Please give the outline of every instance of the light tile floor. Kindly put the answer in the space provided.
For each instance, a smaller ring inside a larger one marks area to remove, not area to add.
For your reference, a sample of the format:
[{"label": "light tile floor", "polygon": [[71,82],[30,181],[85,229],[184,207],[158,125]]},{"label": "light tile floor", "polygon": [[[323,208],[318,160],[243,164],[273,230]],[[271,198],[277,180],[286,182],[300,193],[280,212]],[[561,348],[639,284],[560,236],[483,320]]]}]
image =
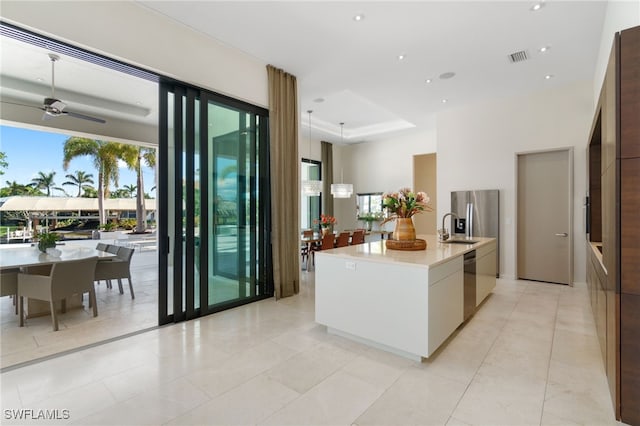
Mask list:
[{"label": "light tile floor", "polygon": [[[586,288],[500,279],[495,290],[474,317],[428,360],[418,363],[326,333],[324,328],[314,322],[314,274],[302,272],[301,294],[278,301],[266,300],[195,320],[173,325],[1,374],[3,424],[35,424],[128,425],[151,424],[189,425],[236,424],[295,425],[540,425],[615,424]],[[69,420],[28,422],[7,419],[5,409],[69,409]]]}]

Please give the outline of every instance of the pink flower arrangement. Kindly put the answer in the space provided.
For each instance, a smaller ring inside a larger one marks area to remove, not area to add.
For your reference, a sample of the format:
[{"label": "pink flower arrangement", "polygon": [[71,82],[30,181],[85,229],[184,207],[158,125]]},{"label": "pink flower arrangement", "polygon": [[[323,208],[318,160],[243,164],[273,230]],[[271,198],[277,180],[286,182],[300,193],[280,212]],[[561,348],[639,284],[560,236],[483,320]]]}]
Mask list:
[{"label": "pink flower arrangement", "polygon": [[425,211],[432,211],[432,209],[427,203],[431,200],[425,192],[414,192],[407,188],[403,188],[396,192],[383,194],[383,207],[387,209],[391,215],[382,223],[401,218],[409,218],[418,213]]},{"label": "pink flower arrangement", "polygon": [[313,223],[318,224],[323,228],[327,228],[337,223],[337,219],[335,217],[328,215],[321,214],[321,215],[320,219],[315,219]]}]

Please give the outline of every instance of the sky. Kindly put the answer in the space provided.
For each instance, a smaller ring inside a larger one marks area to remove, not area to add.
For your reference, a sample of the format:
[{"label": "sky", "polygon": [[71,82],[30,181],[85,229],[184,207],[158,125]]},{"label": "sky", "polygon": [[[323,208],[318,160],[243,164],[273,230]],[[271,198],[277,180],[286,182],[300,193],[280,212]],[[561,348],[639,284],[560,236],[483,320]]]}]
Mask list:
[{"label": "sky", "polygon": [[[62,168],[64,142],[70,135],[59,134],[7,126],[0,126],[0,151],[5,153],[8,166],[4,171],[4,175],[0,177],[0,187],[7,187],[7,181],[27,185],[41,171],[46,173],[55,172],[55,180],[56,186],[62,187],[72,196],[76,195],[77,188],[73,186],[63,186],[62,183],[68,180],[65,176],[80,171],[93,174],[94,187],[97,187],[97,171],[93,165],[91,157],[84,156],[75,158],[71,161],[67,171]],[[136,185],[136,174],[127,168],[125,164],[121,164],[119,172],[119,188],[129,185]],[[144,191],[154,197],[156,192],[149,190],[155,185],[153,171],[147,167],[143,167]],[[65,196],[62,192],[54,191],[53,196]],[[111,190],[118,189],[111,185]]]}]

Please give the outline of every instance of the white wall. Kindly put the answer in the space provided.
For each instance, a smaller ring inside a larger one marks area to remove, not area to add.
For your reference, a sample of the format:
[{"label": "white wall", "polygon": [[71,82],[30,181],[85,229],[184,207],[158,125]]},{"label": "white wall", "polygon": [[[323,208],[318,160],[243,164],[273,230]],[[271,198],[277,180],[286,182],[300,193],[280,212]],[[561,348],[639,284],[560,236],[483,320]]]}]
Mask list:
[{"label": "white wall", "polygon": [[219,42],[133,2],[91,1],[8,1],[2,0],[1,15],[6,21],[71,44],[205,88],[263,107],[268,107],[268,94],[266,64],[238,50],[224,45]]},{"label": "white wall", "polygon": [[[374,142],[342,146],[334,145],[334,179],[340,179],[340,169],[344,167],[344,182],[354,184],[354,193],[383,192],[396,191],[403,187],[412,187],[413,179],[413,156],[419,154],[436,153],[436,142],[435,117],[432,126],[421,132],[402,133]],[[334,212],[342,224],[341,229],[348,228],[363,227],[356,220],[356,204],[355,197],[348,199],[334,199]],[[386,227],[392,229],[392,224]]]},{"label": "white wall", "polygon": [[609,0],[607,5],[598,57],[594,74],[593,88],[594,94],[594,111],[598,100],[611,50],[613,42],[614,34],[618,31],[640,25],[640,0],[635,0],[613,1]]},{"label": "white wall", "polygon": [[574,225],[573,229],[574,253],[574,282],[585,282],[584,223],[583,199],[586,189],[586,148],[592,120],[592,99],[591,80],[530,95],[489,101],[464,108],[448,111],[438,116],[438,218],[450,210],[450,191],[480,189],[501,189],[501,260],[501,276],[513,277],[515,273],[515,226],[516,208],[515,191],[516,153],[574,146]]}]

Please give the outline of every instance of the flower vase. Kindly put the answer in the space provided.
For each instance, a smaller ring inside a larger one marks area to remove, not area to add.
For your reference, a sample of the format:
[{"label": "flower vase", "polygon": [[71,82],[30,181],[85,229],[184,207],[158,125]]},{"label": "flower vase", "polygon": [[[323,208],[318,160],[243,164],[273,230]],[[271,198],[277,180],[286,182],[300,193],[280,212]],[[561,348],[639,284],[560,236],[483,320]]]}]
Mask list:
[{"label": "flower vase", "polygon": [[371,230],[372,232],[372,221],[367,221],[366,224],[366,230],[370,232]]},{"label": "flower vase", "polygon": [[331,231],[330,227],[322,227],[321,229],[322,231],[322,235],[323,237],[329,234]]},{"label": "flower vase", "polygon": [[395,228],[393,234],[393,239],[400,241],[412,241],[416,239],[416,234],[412,218],[397,218]]}]

